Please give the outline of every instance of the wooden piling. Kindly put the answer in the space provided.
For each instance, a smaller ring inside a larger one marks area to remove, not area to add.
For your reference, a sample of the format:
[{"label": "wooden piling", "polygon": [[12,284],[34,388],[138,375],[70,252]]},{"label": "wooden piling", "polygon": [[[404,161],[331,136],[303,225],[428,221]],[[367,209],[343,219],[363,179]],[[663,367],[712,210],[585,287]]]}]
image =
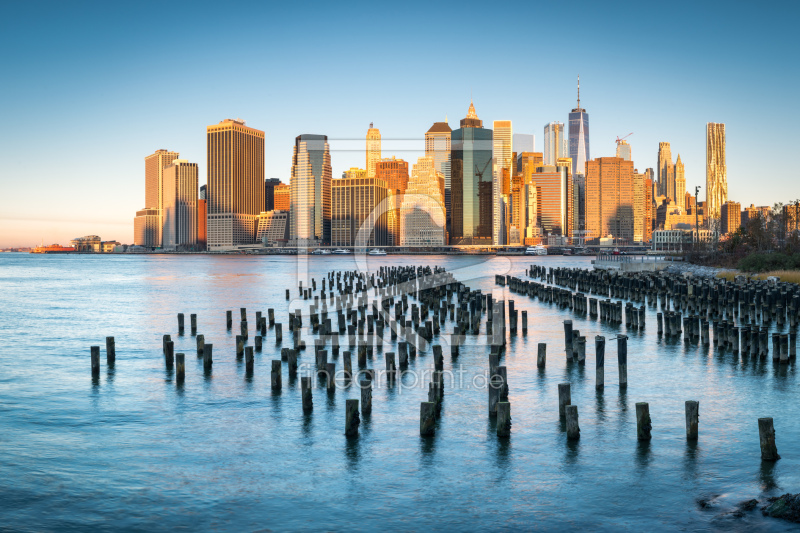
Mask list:
[{"label": "wooden piling", "polygon": [[498,402],[497,407],[497,420],[496,425],[498,437],[505,438],[510,437],[511,425],[510,403],[506,401],[504,402]]},{"label": "wooden piling", "polygon": [[100,346],[91,346],[90,348],[91,366],[91,370],[93,375],[98,375],[100,371]]},{"label": "wooden piling", "polygon": [[687,440],[694,441],[698,439],[699,409],[699,402],[690,400],[685,402],[686,432],[686,436]]},{"label": "wooden piling", "polygon": [[197,315],[195,314],[190,314],[190,332],[192,336],[196,335],[197,331]]},{"label": "wooden piling", "polygon": [[596,390],[604,390],[604,366],[605,344],[606,340],[604,336],[599,336],[595,336],[596,364]]},{"label": "wooden piling", "polygon": [[538,343],[537,366],[539,368],[545,368],[546,362],[546,343]]},{"label": "wooden piling", "polygon": [[232,311],[227,309],[226,314],[226,326],[229,331],[232,327]]},{"label": "wooden piling", "polygon": [[253,347],[245,347],[245,365],[246,373],[252,374],[254,367],[254,352]]},{"label": "wooden piling", "polygon": [[236,338],[236,357],[239,358],[243,356],[244,352],[245,340],[243,335],[237,335]]},{"label": "wooden piling", "polygon": [[335,363],[331,362],[326,364],[326,387],[329,394],[335,392]]},{"label": "wooden piling", "polygon": [[360,383],[361,409],[362,415],[370,415],[372,408],[372,379],[367,379],[365,380],[361,380]]},{"label": "wooden piling", "polygon": [[425,437],[435,435],[435,428],[436,406],[435,402],[421,402],[420,413],[420,436]]},{"label": "wooden piling", "polygon": [[578,409],[576,405],[570,405],[572,404],[566,406],[565,410],[566,414],[566,426],[567,438],[570,440],[576,440],[580,438],[580,431],[578,417]]},{"label": "wooden piling", "polygon": [[570,382],[564,383],[558,383],[558,398],[559,416],[563,418],[566,414],[566,406],[571,404],[571,393]]},{"label": "wooden piling", "polygon": [[781,458],[777,451],[773,421],[773,417],[767,417],[765,418],[759,418],[758,423],[762,461],[776,461]]},{"label": "wooden piling", "polygon": [[359,409],[359,399],[348,399],[346,402],[345,433],[346,437],[358,437],[358,429],[360,424]]},{"label": "wooden piling", "polygon": [[182,383],[185,379],[185,353],[175,353],[176,365],[176,383]]},{"label": "wooden piling", "polygon": [[639,402],[635,404],[636,409],[637,431],[637,439],[640,441],[647,441],[651,440],[651,431],[652,427],[651,420],[649,413],[649,404],[646,402]]},{"label": "wooden piling", "polygon": [[304,412],[309,412],[313,410],[313,404],[311,382],[311,377],[301,377],[301,387],[302,407]]},{"label": "wooden piling", "polygon": [[185,324],[184,318],[184,314],[182,313],[178,313],[177,316],[178,324],[178,328],[179,334],[183,334],[185,328],[184,327],[184,322]]},{"label": "wooden piling", "polygon": [[282,324],[280,323],[276,323],[275,326],[275,330],[276,344],[278,344],[282,343]]},{"label": "wooden piling", "polygon": [[201,334],[196,336],[196,353],[197,357],[203,357],[204,345],[205,344],[204,339],[204,335]]},{"label": "wooden piling", "polygon": [[204,369],[209,371],[212,367],[213,363],[213,344],[204,344],[203,349]]},{"label": "wooden piling", "polygon": [[171,369],[174,364],[174,341],[170,341],[172,340],[166,342],[165,359],[166,368]]},{"label": "wooden piling", "polygon": [[573,341],[572,320],[566,320],[562,323],[564,324],[565,346],[566,355],[568,360],[573,358],[573,347],[572,345]]},{"label": "wooden piling", "polygon": [[621,335],[617,337],[618,353],[618,362],[619,384],[620,387],[627,387],[627,336]]},{"label": "wooden piling", "polygon": [[112,336],[106,337],[106,342],[107,364],[112,366],[115,362],[115,338]]},{"label": "wooden piling", "polygon": [[263,342],[263,338],[261,335],[257,335],[254,337],[255,345],[255,350],[260,352],[261,350],[262,352]]}]

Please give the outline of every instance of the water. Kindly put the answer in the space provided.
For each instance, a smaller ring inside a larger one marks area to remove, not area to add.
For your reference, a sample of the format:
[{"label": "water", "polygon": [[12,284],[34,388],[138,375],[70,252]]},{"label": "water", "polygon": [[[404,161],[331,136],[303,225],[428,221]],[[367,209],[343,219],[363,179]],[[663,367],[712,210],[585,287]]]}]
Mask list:
[{"label": "water", "polygon": [[[513,426],[510,440],[499,441],[487,412],[487,391],[473,386],[470,379],[488,367],[488,349],[469,339],[457,362],[464,368],[464,386],[446,388],[443,411],[435,438],[419,438],[419,402],[427,399],[426,389],[412,386],[373,390],[373,415],[363,421],[357,441],[343,436],[345,399],[359,397],[358,390],[314,391],[314,413],[303,416],[298,382],[290,382],[284,362],[282,391],[275,395],[270,388],[270,360],[280,357],[270,329],[250,380],[234,353],[239,307],[247,307],[252,333],[255,311],[273,308],[287,335],[287,287],[296,298],[296,257],[196,256],[109,256],[0,254],[0,339],[0,530],[150,530],[383,529],[560,529],[633,530],[656,529],[778,531],[792,526],[751,512],[739,519],[730,514],[740,500],[800,491],[797,407],[800,397],[795,369],[657,337],[654,310],[648,306],[645,332],[630,331],[628,389],[617,388],[616,342],[607,341],[605,391],[597,394],[594,387],[594,335],[612,336],[626,328],[573,317],[571,312],[518,295],[506,295],[529,313],[529,335],[510,338],[506,356]],[[589,267],[588,259],[553,257],[369,257],[369,266],[419,264],[444,266],[472,287],[497,292],[493,275],[499,272],[522,276],[528,264]],[[557,416],[557,382],[570,381],[582,431],[579,443],[569,443]],[[563,351],[562,320],[571,319],[588,341],[586,367],[566,363]],[[760,416],[774,416],[780,460],[772,467],[761,463],[757,425]],[[186,352],[186,382],[180,387],[164,365],[160,337],[170,332],[179,352]],[[205,377],[189,328],[189,313],[198,313],[199,330],[214,347],[214,371]],[[354,269],[353,256],[316,256],[300,267],[319,280],[330,269]],[[648,446],[636,442],[635,402],[648,401],[653,422],[653,439]],[[685,441],[684,400],[700,400],[700,440],[695,446]],[[92,379],[89,362],[89,345],[102,345],[100,378]],[[104,336],[116,337],[117,361],[113,369],[106,368]],[[431,367],[434,358],[427,352],[410,361],[410,371]],[[547,369],[536,369],[537,343],[548,343]],[[176,313],[186,313],[186,335],[178,337]],[[234,309],[234,331],[226,331],[225,310]],[[299,362],[313,362],[313,341],[306,335],[309,347]],[[368,365],[383,368],[383,354],[377,352]],[[711,507],[701,509],[696,500],[711,498]],[[454,366],[445,348],[445,370]]]}]

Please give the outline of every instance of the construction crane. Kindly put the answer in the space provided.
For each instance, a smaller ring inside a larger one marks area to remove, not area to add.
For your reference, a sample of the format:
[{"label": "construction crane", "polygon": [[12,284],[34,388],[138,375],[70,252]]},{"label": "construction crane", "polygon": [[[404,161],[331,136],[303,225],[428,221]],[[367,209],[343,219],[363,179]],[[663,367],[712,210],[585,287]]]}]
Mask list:
[{"label": "construction crane", "polygon": [[632,132],[620,138],[619,135],[616,140],[616,144],[619,145],[623,140],[632,135],[633,135],[633,132]]}]

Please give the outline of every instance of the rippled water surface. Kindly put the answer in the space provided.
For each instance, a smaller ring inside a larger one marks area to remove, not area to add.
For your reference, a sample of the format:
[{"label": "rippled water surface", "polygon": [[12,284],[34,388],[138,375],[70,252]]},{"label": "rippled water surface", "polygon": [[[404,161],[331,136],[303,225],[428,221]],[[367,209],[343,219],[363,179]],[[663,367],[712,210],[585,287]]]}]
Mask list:
[{"label": "rippled water surface", "polygon": [[[517,294],[504,296],[529,314],[528,336],[511,337],[501,364],[507,365],[513,426],[510,440],[499,440],[487,412],[487,392],[472,384],[472,377],[488,369],[488,348],[469,337],[456,362],[445,349],[445,370],[463,368],[464,384],[447,387],[435,438],[419,437],[419,404],[428,394],[408,375],[401,386],[373,390],[373,414],[362,421],[359,439],[344,437],[345,399],[360,397],[357,389],[314,390],[314,412],[303,415],[298,381],[289,381],[285,362],[282,392],[271,392],[270,361],[281,356],[270,329],[250,379],[235,354],[239,307],[246,307],[253,327],[255,312],[274,308],[288,347],[286,287],[296,299],[298,269],[319,280],[329,270],[356,269],[353,256],[316,256],[299,265],[295,257],[195,256],[42,256],[0,253],[0,528],[38,530],[192,530],[343,529],[364,530],[481,529],[702,530],[777,531],[792,527],[752,512],[739,519],[731,513],[740,500],[800,491],[800,397],[794,363],[787,367],[656,336],[655,310],[648,306],[645,331],[629,331],[628,390],[617,387],[616,344],[609,339],[626,328],[604,324]],[[523,275],[528,264],[590,267],[589,259],[556,257],[370,256],[368,265],[442,265],[471,287],[502,296],[493,274]],[[572,403],[579,407],[581,440],[570,444],[558,417],[557,383],[572,383]],[[780,460],[773,467],[760,462],[757,418],[774,416]],[[562,320],[570,319],[588,340],[586,367],[565,361]],[[186,381],[181,387],[164,364],[161,335],[169,333],[186,359]],[[188,328],[190,312],[198,314],[199,330],[214,347],[213,372],[205,376]],[[647,446],[636,441],[635,402],[649,401],[654,437]],[[694,446],[685,441],[684,401],[700,401],[700,439]],[[596,393],[593,337],[607,336],[605,391]],[[101,376],[91,378],[89,346],[101,345]],[[105,364],[105,336],[116,336],[117,361],[112,369]],[[410,371],[431,368],[434,357],[427,351],[410,362]],[[537,343],[548,343],[546,369],[536,369]],[[186,313],[187,333],[178,337],[176,314]],[[304,335],[310,346],[299,362],[313,363],[312,336]],[[226,331],[225,310],[234,310],[234,331]],[[368,365],[383,369],[383,353],[376,353]],[[700,508],[697,499],[711,499],[709,508]],[[393,351],[393,341],[386,339],[383,351]]]}]

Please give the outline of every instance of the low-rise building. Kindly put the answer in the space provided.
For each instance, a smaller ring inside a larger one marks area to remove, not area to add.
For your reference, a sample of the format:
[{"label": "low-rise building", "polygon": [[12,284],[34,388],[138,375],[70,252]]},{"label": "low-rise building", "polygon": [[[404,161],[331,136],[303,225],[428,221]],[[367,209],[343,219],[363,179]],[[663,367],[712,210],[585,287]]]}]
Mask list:
[{"label": "low-rise building", "polygon": [[96,235],[88,235],[90,236],[79,237],[72,240],[71,245],[79,252],[93,252],[102,253],[102,242],[100,237]]},{"label": "low-rise building", "polygon": [[697,230],[677,229],[670,229],[668,230],[657,230],[653,232],[652,245],[652,250],[657,251],[682,251],[689,248],[696,242],[710,242],[714,237],[714,232],[706,229]]},{"label": "low-rise building", "polygon": [[278,247],[286,246],[289,239],[289,210],[273,210],[266,212],[262,212],[257,219],[257,225],[256,242],[260,242],[267,246]]}]

